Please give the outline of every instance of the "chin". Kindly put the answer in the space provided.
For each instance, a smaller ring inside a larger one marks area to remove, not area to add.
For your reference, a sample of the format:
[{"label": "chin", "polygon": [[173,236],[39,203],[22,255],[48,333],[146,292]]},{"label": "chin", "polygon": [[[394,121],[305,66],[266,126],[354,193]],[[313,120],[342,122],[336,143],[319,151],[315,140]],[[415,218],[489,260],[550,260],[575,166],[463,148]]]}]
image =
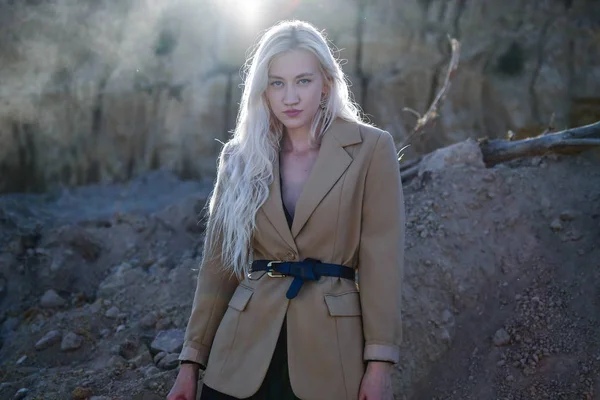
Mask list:
[{"label": "chin", "polygon": [[310,127],[311,123],[311,120],[301,119],[288,119],[281,121],[286,128],[289,129],[298,129],[306,126]]}]

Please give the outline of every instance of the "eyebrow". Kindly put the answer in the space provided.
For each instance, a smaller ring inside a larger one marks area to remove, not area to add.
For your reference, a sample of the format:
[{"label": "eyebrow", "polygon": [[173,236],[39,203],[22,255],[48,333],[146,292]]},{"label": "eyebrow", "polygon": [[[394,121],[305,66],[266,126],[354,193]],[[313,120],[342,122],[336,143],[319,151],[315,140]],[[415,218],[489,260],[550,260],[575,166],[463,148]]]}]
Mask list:
[{"label": "eyebrow", "polygon": [[[295,79],[297,79],[305,77],[309,77],[314,75],[314,73],[303,73],[301,74],[296,76]],[[270,75],[269,74],[269,79],[277,79],[284,80],[284,78],[278,76]]]}]

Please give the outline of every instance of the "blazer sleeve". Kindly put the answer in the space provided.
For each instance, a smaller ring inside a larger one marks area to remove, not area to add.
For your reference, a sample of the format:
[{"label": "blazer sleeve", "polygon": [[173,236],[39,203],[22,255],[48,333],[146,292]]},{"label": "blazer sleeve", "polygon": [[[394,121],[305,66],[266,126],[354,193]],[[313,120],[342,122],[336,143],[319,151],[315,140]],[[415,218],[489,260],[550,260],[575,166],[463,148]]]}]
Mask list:
[{"label": "blazer sleeve", "polygon": [[359,258],[358,280],[361,303],[365,344],[363,356],[364,361],[383,361],[398,363],[402,338],[401,302],[401,290],[403,275],[405,228],[405,209],[398,157],[392,136],[383,130],[377,141],[367,171],[363,201]]},{"label": "blazer sleeve", "polygon": [[[222,235],[217,233],[212,252],[208,252],[206,248],[207,238],[205,238],[205,249],[199,270],[191,312],[185,332],[183,347],[178,359],[182,361],[190,361],[199,363],[202,370],[206,368],[209,354],[216,331],[227,309],[228,304],[239,282],[235,275],[223,270],[220,254],[215,254],[221,249]],[[226,168],[219,168],[220,170],[218,174],[213,195],[217,199],[223,187],[226,173],[222,172]],[[208,225],[212,223],[209,216]]]}]

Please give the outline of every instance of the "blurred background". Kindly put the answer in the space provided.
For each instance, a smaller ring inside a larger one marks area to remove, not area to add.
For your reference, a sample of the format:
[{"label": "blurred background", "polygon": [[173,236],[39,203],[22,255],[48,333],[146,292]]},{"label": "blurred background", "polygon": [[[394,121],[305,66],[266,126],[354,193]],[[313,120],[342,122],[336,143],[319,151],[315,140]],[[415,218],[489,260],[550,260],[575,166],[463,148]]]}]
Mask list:
[{"label": "blurred background", "polygon": [[214,139],[225,141],[234,127],[241,90],[241,67],[260,33],[278,20],[297,18],[312,22],[326,34],[352,83],[352,92],[369,120],[401,140],[417,122],[415,116],[402,110],[405,106],[424,114],[443,82],[451,51],[448,34],[462,43],[460,64],[438,122],[426,134],[413,139],[406,155],[410,158],[471,137],[505,137],[509,129],[519,138],[537,135],[545,129],[554,113],[556,129],[592,123],[600,118],[600,2],[593,0],[452,0],[328,0],[30,0],[24,1],[0,0],[0,193],[45,191],[55,188],[101,182],[123,182],[157,168],[172,170],[181,178],[206,178],[214,175],[216,155],[221,145]]}]

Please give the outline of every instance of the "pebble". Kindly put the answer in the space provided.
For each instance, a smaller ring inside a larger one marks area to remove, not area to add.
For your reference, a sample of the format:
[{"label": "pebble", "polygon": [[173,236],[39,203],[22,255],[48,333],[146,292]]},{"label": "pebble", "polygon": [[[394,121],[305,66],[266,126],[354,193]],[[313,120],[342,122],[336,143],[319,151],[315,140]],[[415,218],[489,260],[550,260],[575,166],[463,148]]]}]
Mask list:
[{"label": "pebble", "polygon": [[102,338],[106,338],[106,337],[110,336],[111,332],[110,329],[106,328],[105,328],[100,331],[100,335]]},{"label": "pebble", "polygon": [[151,364],[144,368],[142,372],[144,376],[144,377],[148,378],[160,373],[161,373],[161,370],[156,367],[155,365]]},{"label": "pebble", "polygon": [[29,391],[27,388],[20,388],[15,394],[13,398],[13,399],[17,400],[24,399],[27,395]]},{"label": "pebble", "polygon": [[159,368],[166,369],[166,370],[175,369],[179,364],[179,359],[178,361],[179,354],[177,353],[170,353],[163,357],[158,364],[157,364]]},{"label": "pebble", "polygon": [[66,304],[66,300],[59,296],[53,289],[48,289],[45,293],[40,299],[40,303],[41,307],[46,308],[56,308],[64,306]]},{"label": "pebble", "polygon": [[576,214],[574,211],[570,210],[566,210],[562,212],[561,212],[559,216],[559,218],[563,221],[570,221],[575,219],[576,218]]},{"label": "pebble", "polygon": [[97,300],[89,306],[89,309],[91,313],[96,314],[100,312],[102,307],[102,302],[101,300]]},{"label": "pebble", "polygon": [[159,332],[151,344],[151,350],[158,352],[175,353],[179,353],[183,347],[184,337],[185,332],[180,329],[172,329]]},{"label": "pebble", "polygon": [[554,231],[560,231],[564,228],[563,227],[559,219],[557,218],[550,223],[550,228]]},{"label": "pebble", "polygon": [[18,359],[16,363],[18,365],[22,364],[27,358],[27,357],[28,356],[24,355]]},{"label": "pebble", "polygon": [[169,353],[162,351],[158,353],[157,353],[154,358],[154,363],[157,364]]},{"label": "pebble", "polygon": [[112,355],[107,362],[107,366],[113,368],[119,368],[125,365],[126,361],[124,358],[118,355]]},{"label": "pebble", "polygon": [[48,348],[60,342],[62,337],[61,331],[57,330],[51,330],[39,340],[36,342],[35,347],[36,350],[43,350]]},{"label": "pebble", "polygon": [[140,320],[140,326],[145,329],[153,329],[156,324],[158,319],[156,313],[152,312],[147,314]]},{"label": "pebble", "polygon": [[84,400],[88,399],[92,396],[92,392],[91,389],[79,386],[72,391],[71,396],[72,400]]},{"label": "pebble", "polygon": [[442,320],[444,324],[448,324],[453,325],[454,323],[454,317],[451,311],[447,309],[445,309],[442,313]]},{"label": "pebble", "polygon": [[126,339],[128,340],[124,340],[121,344],[117,346],[118,348],[118,354],[125,358],[126,359],[130,359],[134,357],[138,354],[138,343],[133,339]]},{"label": "pebble", "polygon": [[503,327],[502,329],[497,330],[495,334],[494,333],[493,341],[496,346],[502,346],[508,344],[510,341],[510,336]]},{"label": "pebble", "polygon": [[10,332],[15,330],[18,326],[20,322],[19,318],[13,317],[8,317],[4,322],[1,327],[0,331],[6,332]]},{"label": "pebble", "polygon": [[116,319],[117,318],[119,313],[119,309],[115,306],[113,306],[106,311],[105,316],[112,319]]},{"label": "pebble", "polygon": [[171,319],[164,317],[166,318],[161,318],[156,324],[156,329],[160,331],[161,330],[166,330],[170,328],[173,324]]},{"label": "pebble", "polygon": [[152,364],[153,362],[152,358],[149,352],[148,351],[144,351],[143,353],[135,357],[132,361],[134,365],[138,368],[139,368],[145,365]]},{"label": "pebble", "polygon": [[69,333],[66,333],[62,340],[61,345],[61,351],[70,351],[75,350],[81,347],[83,341],[82,337],[72,332],[67,332]]},{"label": "pebble", "polygon": [[445,342],[449,342],[451,339],[450,333],[444,328],[441,328],[441,331],[438,336],[438,339]]}]

